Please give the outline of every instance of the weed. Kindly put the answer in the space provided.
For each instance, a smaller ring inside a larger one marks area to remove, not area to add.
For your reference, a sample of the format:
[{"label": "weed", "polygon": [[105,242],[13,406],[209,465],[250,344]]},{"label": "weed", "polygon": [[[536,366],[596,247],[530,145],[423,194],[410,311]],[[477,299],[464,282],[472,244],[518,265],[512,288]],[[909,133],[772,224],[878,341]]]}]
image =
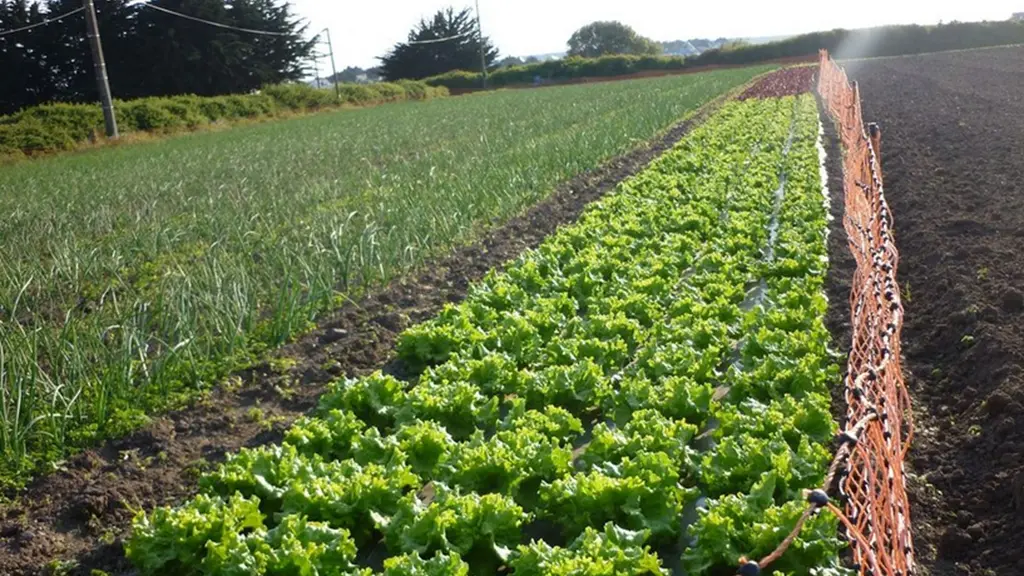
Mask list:
[{"label": "weed", "polygon": [[211,464],[203,458],[201,458],[194,461],[187,466],[184,471],[185,475],[196,480],[205,472],[211,468]]},{"label": "weed", "polygon": [[296,388],[293,382],[289,384],[284,386],[276,385],[274,387],[275,392],[283,399],[287,401],[291,400],[295,397],[296,393]]},{"label": "weed", "polygon": [[241,389],[244,383],[242,379],[238,375],[233,375],[226,379],[222,386],[223,390],[229,393],[234,393]]},{"label": "weed", "polygon": [[246,413],[246,418],[251,422],[256,423],[260,423],[264,422],[266,417],[264,412],[261,408],[254,406],[249,409]]},{"label": "weed", "polygon": [[288,373],[293,368],[298,365],[298,360],[290,357],[277,357],[269,359],[268,363],[270,368],[274,373],[283,375]]},{"label": "weed", "polygon": [[78,562],[74,560],[56,560],[56,559],[49,562],[44,569],[46,574],[49,576],[66,576],[72,574],[79,566]]}]

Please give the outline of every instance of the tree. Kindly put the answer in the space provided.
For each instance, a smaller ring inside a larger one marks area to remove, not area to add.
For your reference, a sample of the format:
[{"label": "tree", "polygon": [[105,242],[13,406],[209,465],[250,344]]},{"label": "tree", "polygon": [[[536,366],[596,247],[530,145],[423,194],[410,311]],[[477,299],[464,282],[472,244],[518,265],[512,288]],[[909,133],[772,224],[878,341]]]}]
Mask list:
[{"label": "tree", "polygon": [[499,68],[503,68],[522,65],[526,62],[524,60],[518,57],[508,56],[497,62],[496,66]]},{"label": "tree", "polygon": [[741,39],[727,41],[721,44],[720,49],[724,51],[734,50],[746,47],[752,46],[751,42]]},{"label": "tree", "polygon": [[316,42],[303,39],[307,26],[293,16],[289,5],[270,0],[152,0],[153,4],[188,15],[241,28],[278,33],[284,35],[264,35],[229,30],[187,20],[151,9],[143,9],[137,16],[136,33],[141,52],[148,57],[135,61],[140,67],[128,84],[114,79],[115,93],[120,97],[152,94],[176,94],[189,93],[201,95],[248,92],[269,84],[301,79],[306,71],[302,64],[313,52]]},{"label": "tree", "polygon": [[[189,93],[204,95],[248,92],[268,84],[300,79],[306,74],[302,64],[313,51],[314,42],[303,38],[307,26],[294,17],[289,3],[276,0],[149,0],[150,4],[206,20],[242,28],[280,33],[276,35],[255,34],[224,29],[158,12],[132,0],[94,0],[112,92],[119,99]],[[79,14],[40,27],[0,38],[0,67],[5,81],[0,82],[0,113],[11,113],[21,108],[50,101],[96,102],[97,89],[83,16]],[[0,31],[13,29],[80,8],[82,0],[0,0]]]},{"label": "tree", "polygon": [[609,54],[623,54],[652,55],[661,53],[661,48],[657,43],[636,33],[632,28],[617,21],[598,21],[587,25],[576,31],[568,41],[569,51],[568,55],[591,58]]},{"label": "tree", "polygon": [[[455,70],[479,70],[481,66],[480,57],[480,39],[477,32],[477,21],[468,8],[456,13],[452,7],[437,12],[430,21],[423,20],[409,33],[407,42],[398,44],[387,54],[380,58],[382,75],[386,80],[409,79],[419,79]],[[487,37],[483,37],[486,66],[490,68],[498,58],[498,53]],[[446,40],[425,44],[409,43],[439,40]]]},{"label": "tree", "polygon": [[[138,96],[137,92],[126,89],[138,81],[144,82],[154,75],[160,63],[146,63],[152,57],[145,50],[141,50],[135,23],[143,7],[129,4],[132,0],[94,0],[110,85],[115,97],[122,98]],[[46,52],[59,100],[75,102],[95,102],[99,98],[90,48],[88,42],[84,17],[80,14],[29,32],[46,45]],[[82,6],[81,0],[46,0],[46,11],[52,15],[66,13]]]},{"label": "tree", "polygon": [[[4,81],[0,83],[0,114],[7,114],[37,102],[51,100],[56,96],[53,83],[53,76],[49,68],[47,56],[40,36],[20,33],[0,37],[0,68],[3,72]],[[27,0],[0,0],[0,31],[18,28],[42,22],[45,17],[37,3],[29,4]]]},{"label": "tree", "polygon": [[[350,66],[337,73],[337,82],[342,83],[373,82],[379,81],[380,77],[380,68],[374,68],[364,69],[357,67]],[[334,82],[334,75],[329,75],[326,80],[329,82]],[[365,75],[365,79],[360,78]]]}]

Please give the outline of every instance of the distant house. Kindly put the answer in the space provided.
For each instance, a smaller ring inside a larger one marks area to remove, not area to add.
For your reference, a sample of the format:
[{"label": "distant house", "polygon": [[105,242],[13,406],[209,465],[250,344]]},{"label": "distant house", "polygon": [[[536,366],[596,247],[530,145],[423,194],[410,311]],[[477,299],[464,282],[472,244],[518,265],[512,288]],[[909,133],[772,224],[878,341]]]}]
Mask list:
[{"label": "distant house", "polygon": [[1013,14],[1010,20],[1013,21],[1024,22],[1024,12],[1019,12]]}]

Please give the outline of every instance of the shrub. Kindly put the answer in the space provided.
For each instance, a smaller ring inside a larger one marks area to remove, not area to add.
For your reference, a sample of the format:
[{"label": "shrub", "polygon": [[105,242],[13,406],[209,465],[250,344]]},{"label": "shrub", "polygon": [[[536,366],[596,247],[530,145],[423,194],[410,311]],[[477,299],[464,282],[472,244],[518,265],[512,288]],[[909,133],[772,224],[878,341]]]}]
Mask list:
[{"label": "shrub", "polygon": [[449,96],[450,92],[448,88],[443,86],[434,87],[430,86],[427,86],[426,89],[427,98],[440,98]]},{"label": "shrub", "polygon": [[61,132],[73,140],[86,140],[94,130],[103,128],[103,114],[100,106],[80,104],[53,103],[34,107],[21,111],[13,116],[14,122],[18,123],[26,121],[37,122],[46,129]]},{"label": "shrub", "polygon": [[232,117],[230,103],[228,99],[224,97],[211,97],[207,98],[199,98],[196,106],[200,113],[211,122],[215,122]]},{"label": "shrub", "polygon": [[272,98],[280,108],[294,111],[313,110],[334,104],[335,98],[333,91],[315,88],[304,84],[280,84],[266,87],[261,92]]},{"label": "shrub", "polygon": [[378,83],[372,85],[379,99],[386,102],[398,101],[407,99],[407,94],[404,86],[394,83]]},{"label": "shrub", "polygon": [[351,84],[344,84],[339,86],[341,102],[350,104],[361,105],[367,104],[373,102],[376,97],[375,91],[367,85]]},{"label": "shrub", "polygon": [[397,80],[394,84],[402,88],[407,98],[411,100],[424,100],[430,97],[427,91],[432,88],[421,82],[406,80]]},{"label": "shrub", "polygon": [[[478,73],[461,70],[454,70],[443,74],[424,79],[423,82],[432,86],[443,86],[452,89],[459,89],[478,88],[482,86],[482,76]],[[523,68],[521,67],[512,67],[515,68]]]},{"label": "shrub", "polygon": [[161,98],[146,98],[137,100],[122,102],[114,107],[119,119],[124,118],[125,131],[137,130],[148,131],[163,131],[185,125],[182,119],[177,116],[164,105]]},{"label": "shrub", "polygon": [[230,112],[228,118],[234,119],[241,118],[251,118],[272,115],[277,111],[278,107],[276,101],[270,96],[266,94],[257,94],[255,95],[232,95],[221,97],[227,100]]},{"label": "shrub", "polygon": [[[320,89],[302,84],[284,84],[267,86],[260,93],[209,97],[190,95],[145,98],[115,102],[115,111],[121,132],[145,131],[166,132],[185,129],[194,129],[213,122],[272,116],[281,110],[307,111],[343,104],[366,105],[411,99],[420,100],[448,95],[448,88],[429,86],[421,82],[403,81],[370,85],[340,85],[340,103],[333,89]],[[12,115],[0,117],[0,158],[72,149],[78,143],[103,132],[103,114],[99,105],[55,103],[32,107]]]},{"label": "shrub", "polygon": [[28,154],[43,152],[53,152],[71,149],[76,141],[64,130],[58,127],[46,125],[38,119],[33,117],[27,117],[16,123],[0,125],[0,150],[16,149]]},{"label": "shrub", "polygon": [[166,98],[161,98],[159,104],[178,119],[182,124],[192,129],[204,124],[208,124],[209,120],[201,113],[197,101],[199,97],[192,95],[178,96]]}]

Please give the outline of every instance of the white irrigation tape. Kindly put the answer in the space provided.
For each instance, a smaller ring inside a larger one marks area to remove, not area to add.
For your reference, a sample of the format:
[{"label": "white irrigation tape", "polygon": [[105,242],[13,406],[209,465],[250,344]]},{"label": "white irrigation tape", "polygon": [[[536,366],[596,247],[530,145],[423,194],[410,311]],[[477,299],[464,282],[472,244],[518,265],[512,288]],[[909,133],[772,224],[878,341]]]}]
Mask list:
[{"label": "white irrigation tape", "polygon": [[84,10],[84,7],[80,7],[56,17],[47,19],[43,21],[16,29],[0,32],[0,37],[2,37],[16,33],[26,31],[56,22]]}]

